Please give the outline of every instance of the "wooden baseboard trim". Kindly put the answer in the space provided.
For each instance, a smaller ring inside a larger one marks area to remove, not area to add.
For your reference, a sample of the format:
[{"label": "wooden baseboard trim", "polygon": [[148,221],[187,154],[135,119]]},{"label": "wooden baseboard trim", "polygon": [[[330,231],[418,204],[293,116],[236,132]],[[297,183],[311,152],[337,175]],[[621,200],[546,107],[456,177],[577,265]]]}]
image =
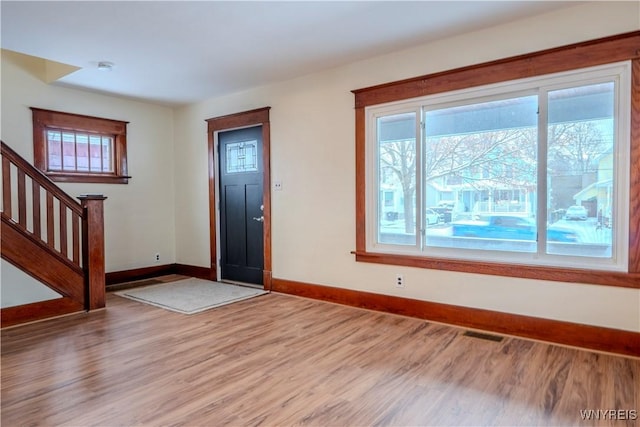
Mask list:
[{"label": "wooden baseboard trim", "polygon": [[189,265],[181,264],[174,264],[175,268],[175,274],[179,274],[198,278],[206,280],[216,280],[216,273],[214,269]]},{"label": "wooden baseboard trim", "polygon": [[154,266],[106,273],[106,286],[127,282],[151,278],[169,274],[175,274],[175,264],[166,264],[164,265]]},{"label": "wooden baseboard trim", "polygon": [[419,318],[431,321],[507,335],[515,336],[575,347],[629,356],[640,357],[640,333],[542,318],[507,313],[431,302],[326,286],[316,285],[282,279],[272,278],[272,291],[362,308]]},{"label": "wooden baseboard trim", "polygon": [[127,282],[153,278],[165,275],[174,274],[179,274],[209,280],[215,280],[215,272],[210,268],[179,264],[174,263],[157,266],[153,266],[127,270],[106,273],[106,283],[107,287]]},{"label": "wooden baseboard trim", "polygon": [[68,297],[63,297],[55,299],[0,309],[0,322],[3,329],[9,327],[33,322],[75,313],[85,312],[84,305]]}]

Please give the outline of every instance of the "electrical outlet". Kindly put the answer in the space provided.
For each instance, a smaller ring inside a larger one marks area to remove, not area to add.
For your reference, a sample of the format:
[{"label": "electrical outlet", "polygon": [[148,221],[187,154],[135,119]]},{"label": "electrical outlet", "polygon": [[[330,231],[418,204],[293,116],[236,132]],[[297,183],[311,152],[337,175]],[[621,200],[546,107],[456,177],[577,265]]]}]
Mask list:
[{"label": "electrical outlet", "polygon": [[278,181],[274,181],[274,191],[281,191],[283,186],[282,181],[276,180]]},{"label": "electrical outlet", "polygon": [[160,261],[160,255],[161,254],[157,253],[155,255],[155,261],[158,262]]},{"label": "electrical outlet", "polygon": [[397,274],[396,277],[395,286],[398,288],[404,288],[405,286],[403,275],[399,274]]}]

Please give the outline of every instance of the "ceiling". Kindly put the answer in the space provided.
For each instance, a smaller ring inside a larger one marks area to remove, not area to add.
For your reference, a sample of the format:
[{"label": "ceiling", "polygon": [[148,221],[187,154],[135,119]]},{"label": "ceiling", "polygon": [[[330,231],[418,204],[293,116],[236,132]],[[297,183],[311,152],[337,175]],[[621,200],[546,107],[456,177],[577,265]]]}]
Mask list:
[{"label": "ceiling", "polygon": [[[5,49],[69,65],[69,70],[79,69],[58,79],[53,83],[169,105],[181,105],[270,83],[289,79],[443,38],[576,4],[572,1],[347,1],[122,1],[11,1],[1,0],[1,47]],[[101,60],[114,63],[112,71],[99,71],[97,65]]]}]

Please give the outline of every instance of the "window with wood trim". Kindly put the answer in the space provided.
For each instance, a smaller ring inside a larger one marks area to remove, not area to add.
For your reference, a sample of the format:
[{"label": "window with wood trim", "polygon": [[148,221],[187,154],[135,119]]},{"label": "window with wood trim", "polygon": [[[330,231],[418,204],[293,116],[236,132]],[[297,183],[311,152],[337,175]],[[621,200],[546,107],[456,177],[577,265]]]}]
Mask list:
[{"label": "window with wood trim", "polygon": [[356,99],[356,222],[356,260],[360,261],[487,274],[632,287],[640,287],[640,199],[640,169],[632,166],[640,161],[639,99],[640,67],[637,48],[640,36],[638,32],[355,91]]},{"label": "window with wood trim", "polygon": [[68,113],[35,108],[31,108],[33,116],[34,165],[55,181],[99,183],[128,183],[127,166],[126,141],[127,122]]}]

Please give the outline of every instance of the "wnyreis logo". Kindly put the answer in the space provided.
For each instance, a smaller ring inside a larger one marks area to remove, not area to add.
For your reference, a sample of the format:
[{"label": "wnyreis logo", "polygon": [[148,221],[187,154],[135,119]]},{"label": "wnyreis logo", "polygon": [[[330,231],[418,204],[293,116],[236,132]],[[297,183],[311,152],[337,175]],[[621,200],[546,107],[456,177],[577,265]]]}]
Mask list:
[{"label": "wnyreis logo", "polygon": [[630,410],[618,409],[620,410],[612,409],[587,409],[579,411],[583,420],[638,420],[638,412],[634,409]]}]

